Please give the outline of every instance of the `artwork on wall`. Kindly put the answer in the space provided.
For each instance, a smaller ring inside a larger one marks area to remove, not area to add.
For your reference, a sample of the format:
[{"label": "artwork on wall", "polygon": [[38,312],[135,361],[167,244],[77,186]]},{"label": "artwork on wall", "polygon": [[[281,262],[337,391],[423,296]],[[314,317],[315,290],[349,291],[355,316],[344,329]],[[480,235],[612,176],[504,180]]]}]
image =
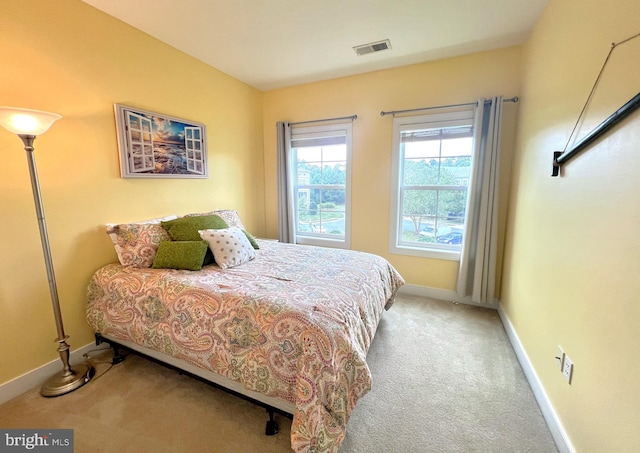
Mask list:
[{"label": "artwork on wall", "polygon": [[115,111],[122,178],[208,178],[206,139],[206,128],[204,124],[168,116],[118,104],[115,104]]}]

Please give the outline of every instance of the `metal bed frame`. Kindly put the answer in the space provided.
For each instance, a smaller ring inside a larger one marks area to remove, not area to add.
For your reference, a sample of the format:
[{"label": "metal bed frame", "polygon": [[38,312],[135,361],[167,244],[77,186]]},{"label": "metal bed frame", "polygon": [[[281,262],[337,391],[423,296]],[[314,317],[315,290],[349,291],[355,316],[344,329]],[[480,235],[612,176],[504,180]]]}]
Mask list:
[{"label": "metal bed frame", "polygon": [[292,420],[295,409],[295,405],[280,399],[264,395],[244,388],[242,384],[210,371],[200,368],[171,356],[136,344],[125,340],[118,340],[110,338],[106,335],[95,333],[95,339],[96,345],[107,343],[114,351],[113,364],[121,363],[126,357],[120,353],[120,350],[126,350],[136,354],[205,383],[211,385],[266,409],[269,419],[266,423],[265,435],[276,435],[280,428],[274,416],[277,413]]}]

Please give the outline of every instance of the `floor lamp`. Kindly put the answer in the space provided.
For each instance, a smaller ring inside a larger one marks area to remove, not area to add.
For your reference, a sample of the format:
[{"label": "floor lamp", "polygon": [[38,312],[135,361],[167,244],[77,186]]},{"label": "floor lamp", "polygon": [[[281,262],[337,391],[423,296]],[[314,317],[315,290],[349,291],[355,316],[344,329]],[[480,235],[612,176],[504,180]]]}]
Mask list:
[{"label": "floor lamp", "polygon": [[33,142],[37,136],[47,131],[52,124],[62,116],[56,114],[34,110],[9,107],[0,107],[0,126],[17,135],[22,139],[26,153],[31,179],[31,183],[36,210],[43,252],[45,261],[54,316],[56,324],[58,337],[55,341],[59,343],[58,351],[64,368],[45,382],[41,389],[41,395],[48,397],[59,396],[70,392],[80,387],[89,381],[95,374],[95,369],[91,366],[84,364],[79,365],[72,369],[69,363],[69,346],[66,341],[68,337],[64,332],[62,319],[50,249],[35,162]]}]

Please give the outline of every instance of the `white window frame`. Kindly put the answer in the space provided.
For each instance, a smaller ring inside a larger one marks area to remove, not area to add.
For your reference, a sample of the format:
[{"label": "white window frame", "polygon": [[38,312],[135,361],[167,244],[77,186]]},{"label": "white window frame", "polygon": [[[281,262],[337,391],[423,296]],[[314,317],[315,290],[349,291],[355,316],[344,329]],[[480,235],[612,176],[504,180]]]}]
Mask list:
[{"label": "white window frame", "polygon": [[[402,225],[403,217],[401,212],[402,180],[403,161],[404,157],[401,153],[401,131],[418,128],[440,128],[467,125],[474,126],[475,107],[471,107],[451,112],[436,111],[424,115],[407,117],[394,117],[393,124],[392,175],[392,194],[390,206],[390,238],[389,249],[391,253],[448,260],[459,261],[461,250],[453,250],[451,246],[433,243],[423,246],[412,246],[406,243],[401,243]],[[469,213],[469,208],[465,212],[464,230],[466,236],[467,226],[467,217]],[[472,150],[471,163],[473,169],[474,154]],[[446,189],[448,186],[440,186],[437,188]],[[475,151],[475,144],[471,148]]]},{"label": "white window frame", "polygon": [[202,130],[200,127],[189,127],[185,126],[184,130],[185,134],[185,144],[187,168],[188,171],[199,174],[204,174],[204,156]]},{"label": "white window frame", "polygon": [[[314,126],[299,127],[291,126],[290,160],[289,171],[291,184],[292,202],[289,207],[293,221],[295,241],[298,244],[321,246],[337,248],[350,248],[351,216],[351,167],[352,145],[352,122],[347,123],[337,123]],[[299,185],[297,174],[297,154],[292,144],[294,140],[299,140],[328,137],[335,137],[344,135],[346,144],[345,179],[345,186],[323,185]],[[343,239],[327,233],[317,232],[298,232],[298,203],[297,194],[300,187],[304,190],[319,189],[345,189],[345,230]]]},{"label": "white window frame", "polygon": [[[129,146],[129,167],[133,173],[146,172],[144,171],[154,170],[155,166],[153,136],[152,121],[144,116],[131,112],[127,112],[126,117],[126,122],[127,138]],[[138,127],[135,127],[134,121],[138,120]]]}]

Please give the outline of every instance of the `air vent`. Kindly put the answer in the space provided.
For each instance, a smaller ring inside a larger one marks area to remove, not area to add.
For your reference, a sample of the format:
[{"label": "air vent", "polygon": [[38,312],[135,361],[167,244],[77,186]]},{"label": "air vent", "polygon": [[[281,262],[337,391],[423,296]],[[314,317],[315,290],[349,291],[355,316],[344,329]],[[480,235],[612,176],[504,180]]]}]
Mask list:
[{"label": "air vent", "polygon": [[358,56],[360,56],[368,54],[382,51],[391,49],[391,45],[389,39],[380,41],[366,44],[353,47],[354,50]]}]

